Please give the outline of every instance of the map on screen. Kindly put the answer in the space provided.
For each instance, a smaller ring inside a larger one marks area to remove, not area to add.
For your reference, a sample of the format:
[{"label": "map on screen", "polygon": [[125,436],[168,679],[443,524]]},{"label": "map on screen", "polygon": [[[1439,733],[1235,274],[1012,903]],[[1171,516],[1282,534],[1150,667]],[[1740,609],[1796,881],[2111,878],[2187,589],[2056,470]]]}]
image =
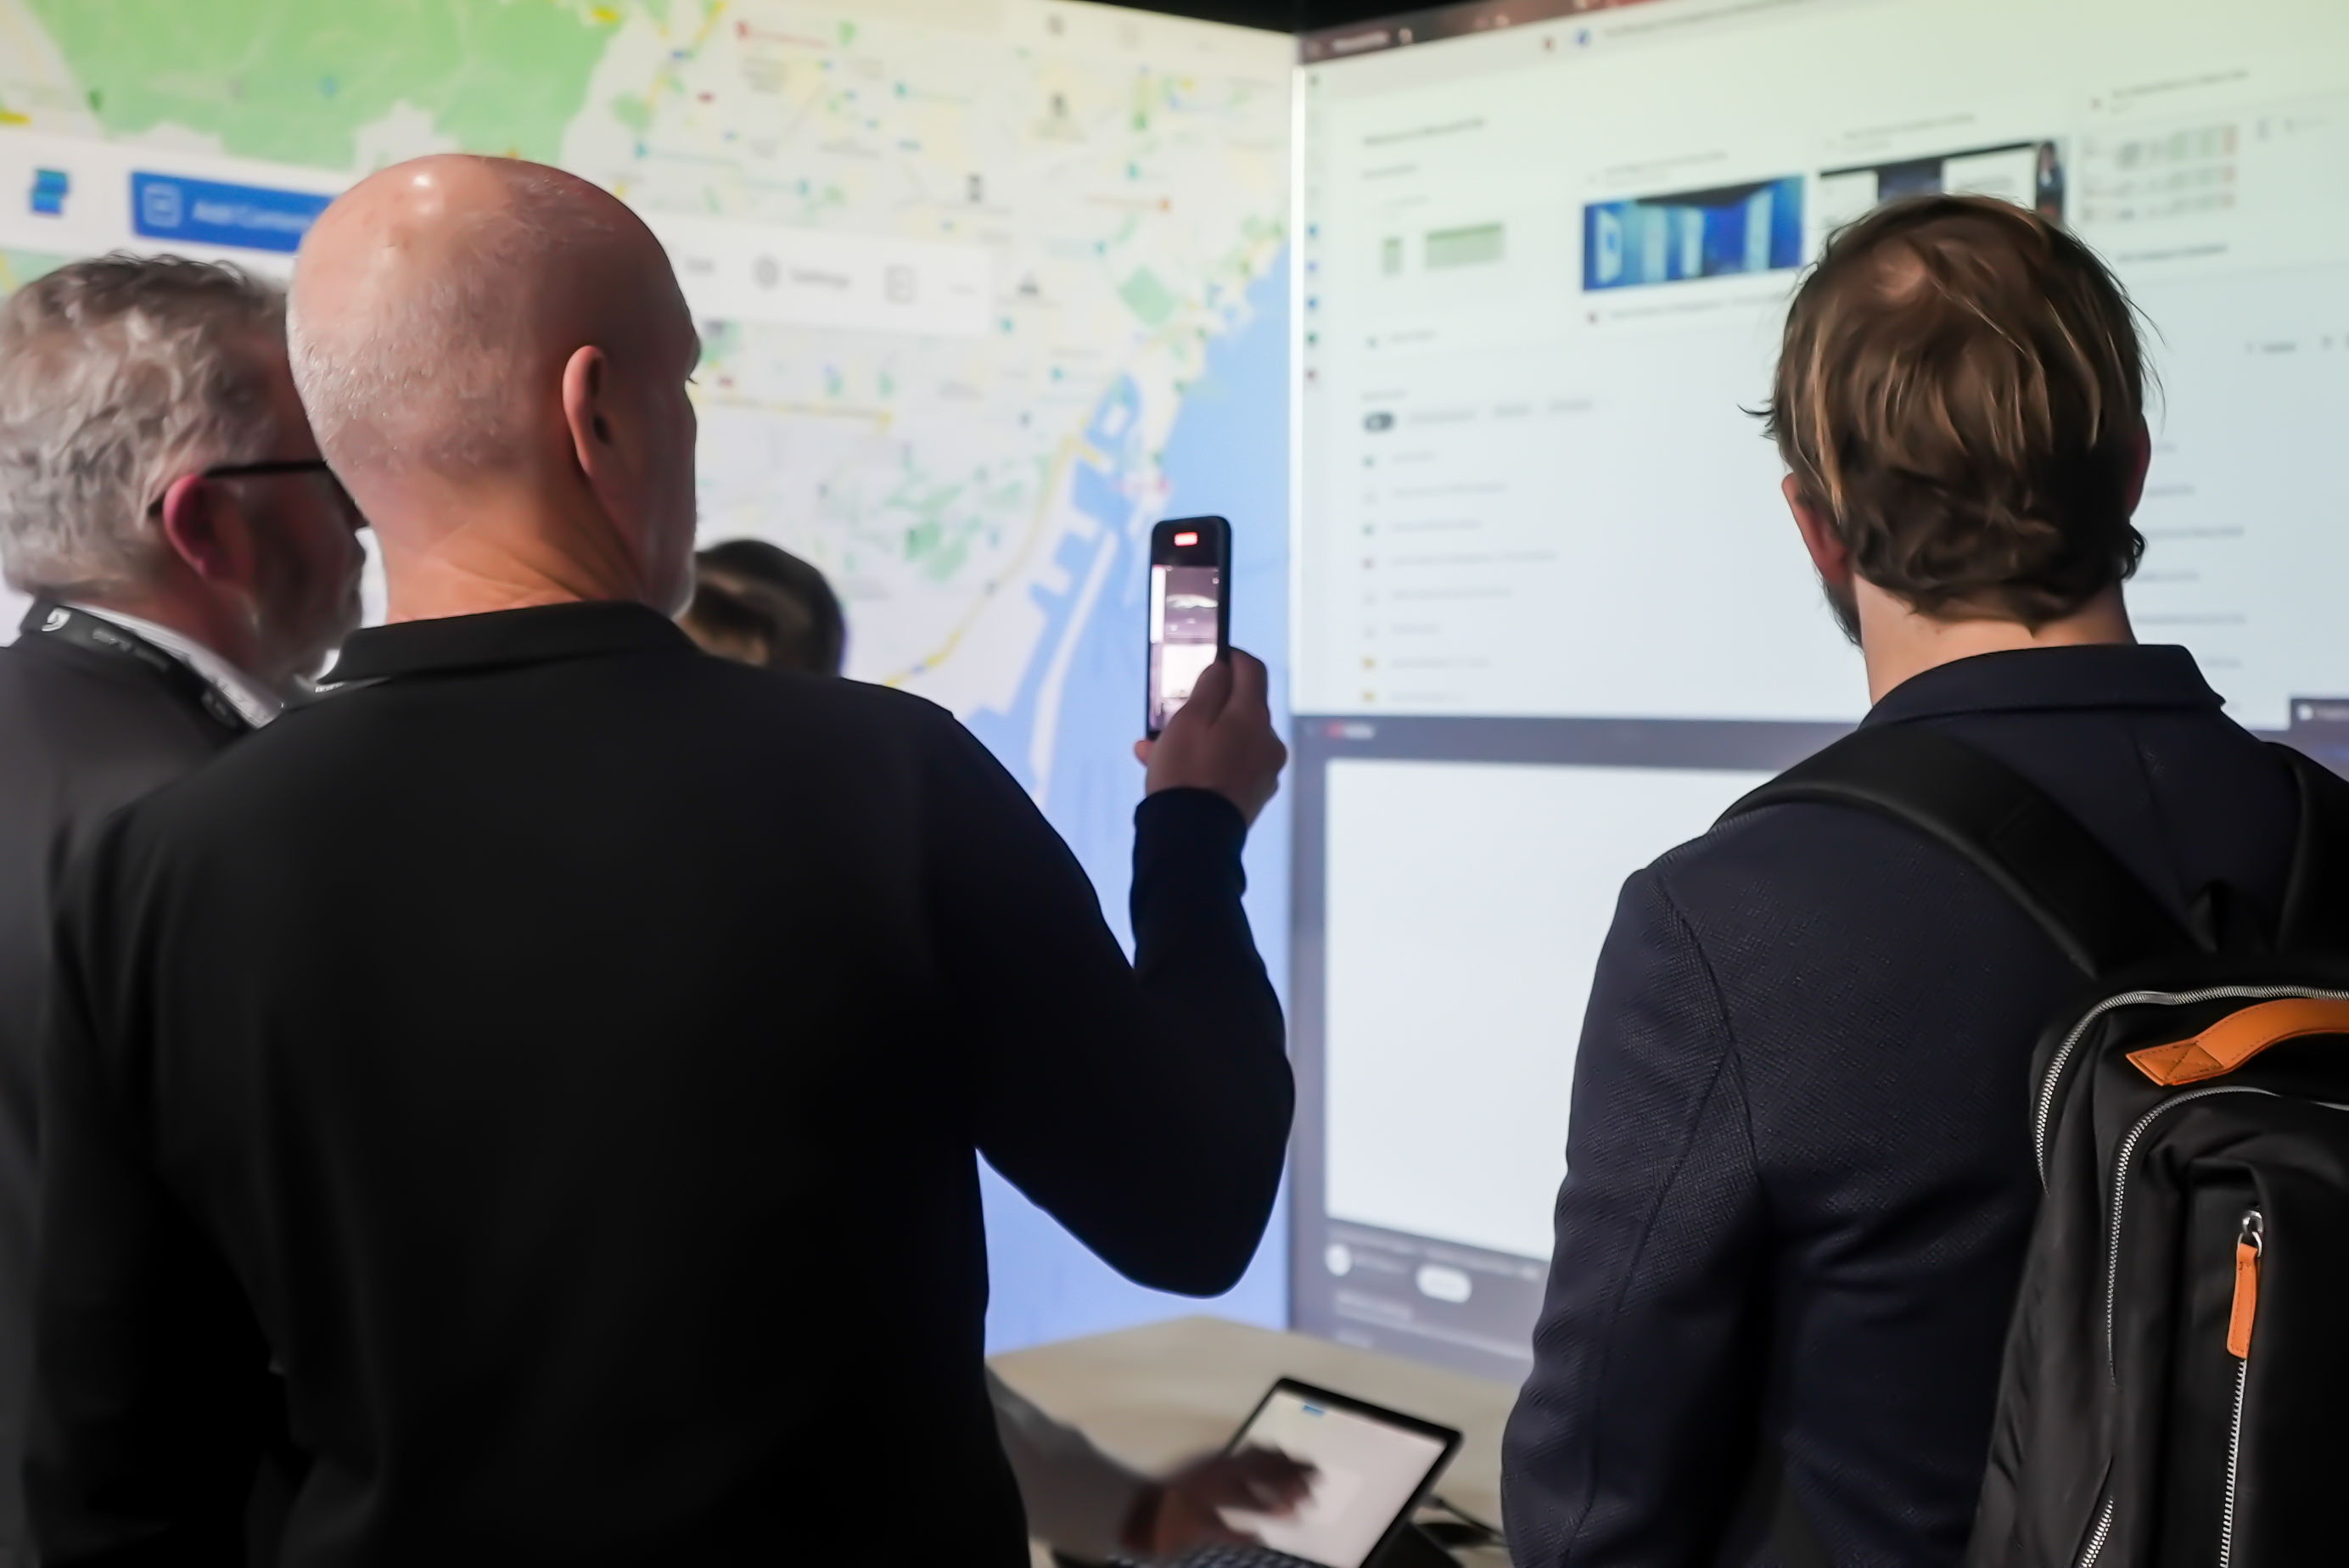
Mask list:
[{"label": "map on screen", "polygon": [[[839,588],[850,619],[849,674],[919,692],[962,717],[1030,789],[1083,860],[1122,931],[1143,697],[1146,537],[1169,506],[1234,519],[1242,634],[1274,658],[1285,645],[1289,37],[1055,0],[0,0],[0,289],[12,289],[70,258],[119,247],[217,256],[280,274],[325,201],[365,173],[413,155],[460,149],[560,163],[627,200],[667,244],[708,345],[698,383],[702,537],[759,536],[814,562]],[[1277,818],[1251,843],[1251,884],[1260,901],[1283,897],[1286,847]],[[999,1341],[1109,1324],[1058,1318],[999,1326]],[[1257,908],[1257,925],[1278,946],[1286,907]],[[1028,1243],[1009,1220],[995,1226],[998,1258]],[[13,635],[22,601],[0,593],[1,640]]]}]

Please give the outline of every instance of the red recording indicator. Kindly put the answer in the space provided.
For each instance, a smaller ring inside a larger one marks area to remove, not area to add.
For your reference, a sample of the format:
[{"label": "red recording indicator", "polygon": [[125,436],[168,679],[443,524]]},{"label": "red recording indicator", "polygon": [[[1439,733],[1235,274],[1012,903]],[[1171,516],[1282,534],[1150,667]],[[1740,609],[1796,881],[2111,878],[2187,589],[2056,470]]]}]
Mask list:
[{"label": "red recording indicator", "polygon": [[1175,533],[1172,542],[1177,547],[1185,547],[1195,546],[1199,542],[1199,534],[1195,531]]}]

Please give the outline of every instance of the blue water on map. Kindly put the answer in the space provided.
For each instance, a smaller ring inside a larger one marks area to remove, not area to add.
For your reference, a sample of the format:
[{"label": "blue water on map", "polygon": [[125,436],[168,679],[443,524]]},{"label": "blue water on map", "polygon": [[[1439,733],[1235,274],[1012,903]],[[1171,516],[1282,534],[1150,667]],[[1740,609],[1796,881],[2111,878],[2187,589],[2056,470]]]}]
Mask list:
[{"label": "blue water on map", "polygon": [[[1147,471],[1133,449],[1132,387],[1120,387],[1095,411],[1090,439],[1112,462],[1078,477],[1077,503],[1106,525],[1093,541],[1067,542],[1057,561],[1069,578],[1065,593],[1040,596],[1050,631],[1010,713],[975,715],[970,727],[1032,791],[1042,782],[1043,809],[1092,876],[1111,927],[1128,946],[1133,810],[1141,797],[1141,771],[1129,751],[1142,727],[1147,529],[1129,530],[1135,502],[1124,476]],[[1245,318],[1208,346],[1204,376],[1187,388],[1160,464],[1171,487],[1163,515],[1223,514],[1234,526],[1232,639],[1270,665],[1276,724],[1288,732],[1288,263],[1284,253],[1250,291]],[[1210,1305],[1147,1290],[1119,1276],[991,1171],[984,1183],[992,1291],[987,1335],[989,1352],[1205,1311],[1271,1326],[1286,1326],[1288,1278],[1285,1202],[1241,1284]],[[1260,818],[1247,845],[1247,912],[1274,983],[1286,1003],[1288,991],[1289,822],[1286,792]],[[1104,551],[1111,559],[1065,667],[1047,770],[1033,766],[1037,721],[1046,705],[1051,662]]]}]

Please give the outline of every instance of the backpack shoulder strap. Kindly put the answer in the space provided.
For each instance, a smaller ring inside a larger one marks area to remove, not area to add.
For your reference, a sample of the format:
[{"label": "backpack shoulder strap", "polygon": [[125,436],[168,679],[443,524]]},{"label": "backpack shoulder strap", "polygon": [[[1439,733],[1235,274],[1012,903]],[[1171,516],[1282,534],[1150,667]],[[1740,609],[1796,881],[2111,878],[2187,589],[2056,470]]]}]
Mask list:
[{"label": "backpack shoulder strap", "polygon": [[2274,743],[2294,775],[2299,802],[2299,822],[2278,944],[2285,953],[2349,955],[2349,782],[2292,747]]},{"label": "backpack shoulder strap", "polygon": [[1848,804],[1889,815],[1953,848],[1993,881],[2046,932],[2071,962],[2093,977],[2143,961],[2196,950],[2185,930],[2124,865],[2066,810],[1999,759],[1931,727],[1898,724],[1858,729],[1749,794],[1724,813],[1723,821],[1767,806],[1793,802]]}]

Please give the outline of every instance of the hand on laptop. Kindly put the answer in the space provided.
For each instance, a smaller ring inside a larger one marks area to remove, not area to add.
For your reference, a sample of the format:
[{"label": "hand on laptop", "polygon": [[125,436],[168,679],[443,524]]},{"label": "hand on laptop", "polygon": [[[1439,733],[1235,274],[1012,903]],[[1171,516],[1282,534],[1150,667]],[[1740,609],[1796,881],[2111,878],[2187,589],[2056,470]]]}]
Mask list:
[{"label": "hand on laptop", "polygon": [[1185,1465],[1140,1497],[1124,1529],[1127,1547],[1148,1559],[1173,1556],[1199,1546],[1216,1543],[1254,1543],[1254,1538],[1227,1525],[1221,1513],[1226,1508],[1275,1515],[1292,1513],[1309,1494],[1318,1472],[1313,1466],[1270,1449],[1253,1447],[1206,1456]]}]

